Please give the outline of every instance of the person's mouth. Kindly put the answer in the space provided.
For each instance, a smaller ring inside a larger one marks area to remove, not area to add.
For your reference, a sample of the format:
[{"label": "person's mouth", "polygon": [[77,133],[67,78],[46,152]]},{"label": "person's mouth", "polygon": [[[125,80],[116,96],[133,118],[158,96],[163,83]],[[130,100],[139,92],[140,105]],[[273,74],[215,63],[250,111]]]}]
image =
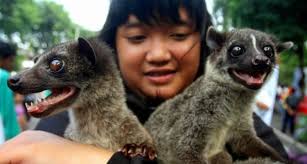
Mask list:
[{"label": "person's mouth", "polygon": [[174,70],[167,69],[161,70],[163,69],[158,70],[160,69],[154,69],[156,70],[151,70],[144,73],[145,77],[151,82],[155,84],[159,84],[158,85],[169,83],[172,80],[176,73],[176,71]]}]

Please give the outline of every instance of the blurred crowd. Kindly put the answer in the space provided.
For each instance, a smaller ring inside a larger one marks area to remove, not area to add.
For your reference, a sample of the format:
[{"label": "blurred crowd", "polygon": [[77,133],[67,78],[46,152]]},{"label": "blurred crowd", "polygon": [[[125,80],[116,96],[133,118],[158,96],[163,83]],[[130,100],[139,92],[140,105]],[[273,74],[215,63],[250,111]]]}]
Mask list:
[{"label": "blurred crowd", "polygon": [[288,86],[280,85],[277,90],[276,104],[276,108],[281,115],[282,116],[281,127],[281,131],[285,133],[289,133],[293,138],[294,136],[296,118],[298,111],[299,104],[302,100],[303,99],[303,95],[299,90],[299,88],[296,88],[292,86]]}]

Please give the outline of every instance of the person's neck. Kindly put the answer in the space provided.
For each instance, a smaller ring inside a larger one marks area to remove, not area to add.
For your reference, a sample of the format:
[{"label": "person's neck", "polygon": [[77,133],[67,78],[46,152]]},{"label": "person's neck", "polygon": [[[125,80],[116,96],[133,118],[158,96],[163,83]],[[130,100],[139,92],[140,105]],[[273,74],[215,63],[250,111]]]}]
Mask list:
[{"label": "person's neck", "polygon": [[8,72],[11,72],[3,65],[0,61],[0,69],[4,70]]},{"label": "person's neck", "polygon": [[137,93],[133,91],[125,85],[125,89],[126,93],[133,97],[144,104],[146,106],[152,107],[156,107],[158,106],[165,101],[165,100],[161,98],[157,98],[147,97],[139,93]]}]

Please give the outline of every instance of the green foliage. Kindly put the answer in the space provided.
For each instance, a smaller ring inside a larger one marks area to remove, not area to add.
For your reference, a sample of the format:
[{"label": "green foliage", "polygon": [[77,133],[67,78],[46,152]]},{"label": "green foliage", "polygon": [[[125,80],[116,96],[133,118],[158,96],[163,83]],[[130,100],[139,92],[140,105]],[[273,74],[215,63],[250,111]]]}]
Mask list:
[{"label": "green foliage", "polygon": [[91,32],[86,30],[72,23],[67,13],[62,6],[50,1],[21,0],[0,0],[0,35],[12,42],[16,36],[22,41],[22,44],[30,45],[30,47],[36,54],[39,50],[43,50],[61,42],[73,39],[75,38],[75,32],[77,28],[83,33],[87,35],[93,34]]},{"label": "green foliage", "polygon": [[279,80],[282,84],[291,85],[292,83],[293,73],[296,68],[297,68],[299,59],[297,55],[295,53],[291,52],[287,52],[280,54],[280,75]]},{"label": "green foliage", "polygon": [[22,68],[22,62],[28,58],[24,55],[17,55],[15,59],[15,63],[14,70],[17,71],[21,70]]},{"label": "green foliage", "polygon": [[285,41],[292,40],[296,46],[292,50],[292,54],[287,56],[290,52],[281,56],[280,75],[280,80],[284,83],[290,84],[292,77],[292,73],[295,68],[299,66],[302,67],[307,65],[307,61],[303,59],[307,56],[304,44],[307,39],[307,20],[305,17],[307,14],[307,9],[305,0],[268,0],[264,1],[254,0],[216,0],[215,3],[213,16],[216,18],[223,17],[223,21],[218,21],[217,24],[222,26],[223,30],[227,30],[232,26],[240,28],[241,27],[248,27],[264,31],[276,35],[280,40]]},{"label": "green foliage", "polygon": [[30,34],[32,35],[26,37],[30,40],[34,36],[34,40],[31,41],[32,46],[36,48],[40,48],[45,49],[57,43],[62,42],[66,40],[73,39],[74,33],[74,25],[70,20],[68,15],[69,14],[64,11],[63,7],[59,5],[52,2],[44,1],[40,2],[38,5],[41,11],[41,15],[42,15],[44,19],[38,24],[38,28],[33,28]]},{"label": "green foliage", "polygon": [[50,1],[21,0],[0,0],[0,37],[6,38],[10,42],[14,42],[16,36],[22,42],[18,42],[18,45],[23,45],[23,47],[28,47],[27,50],[19,51],[15,61],[15,71],[21,70],[22,62],[28,58],[29,54],[37,54],[41,50],[49,48],[58,43],[73,39],[80,33],[80,36],[86,37],[88,36],[92,36],[95,34],[93,32],[86,30],[75,24],[71,22],[67,12],[63,8],[62,6]]},{"label": "green foliage", "polygon": [[307,140],[307,127],[306,129],[307,121],[307,116],[303,115],[298,115],[297,118],[295,133],[295,136],[298,141],[305,142],[306,144]]},{"label": "green foliage", "polygon": [[42,17],[40,17],[39,9],[32,0],[0,0],[0,16],[1,14],[0,21],[0,32],[1,32],[7,35],[7,37],[11,39],[12,35],[13,34],[17,32],[21,35],[22,35],[26,34],[29,30],[30,32],[32,27],[36,25],[40,22]]}]

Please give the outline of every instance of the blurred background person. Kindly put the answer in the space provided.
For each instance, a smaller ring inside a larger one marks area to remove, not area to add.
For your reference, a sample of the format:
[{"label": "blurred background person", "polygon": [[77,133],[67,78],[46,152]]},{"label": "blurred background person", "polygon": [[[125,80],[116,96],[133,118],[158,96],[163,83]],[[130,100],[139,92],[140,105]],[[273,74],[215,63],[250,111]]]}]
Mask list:
[{"label": "blurred background person", "polygon": [[4,130],[5,141],[6,140],[8,140],[20,133],[20,128],[17,120],[16,111],[15,113],[14,97],[13,92],[8,88],[7,83],[7,79],[8,79],[10,75],[10,71],[12,71],[16,54],[16,52],[15,48],[11,45],[5,42],[0,40],[0,115],[2,119],[2,123]]},{"label": "blurred background person", "polygon": [[16,112],[19,125],[22,131],[26,130],[28,128],[27,123],[28,122],[26,110],[24,103],[25,103],[25,96],[24,96],[20,94],[16,93],[15,96],[15,108]]},{"label": "blurred background person", "polygon": [[288,128],[289,126],[290,133],[292,137],[294,135],[295,125],[295,121],[297,109],[298,105],[302,98],[302,96],[301,94],[297,94],[299,91],[294,87],[290,87],[289,90],[289,94],[285,101],[283,105],[284,105],[285,113],[284,111],[282,126],[282,132],[286,133],[286,131]]}]

